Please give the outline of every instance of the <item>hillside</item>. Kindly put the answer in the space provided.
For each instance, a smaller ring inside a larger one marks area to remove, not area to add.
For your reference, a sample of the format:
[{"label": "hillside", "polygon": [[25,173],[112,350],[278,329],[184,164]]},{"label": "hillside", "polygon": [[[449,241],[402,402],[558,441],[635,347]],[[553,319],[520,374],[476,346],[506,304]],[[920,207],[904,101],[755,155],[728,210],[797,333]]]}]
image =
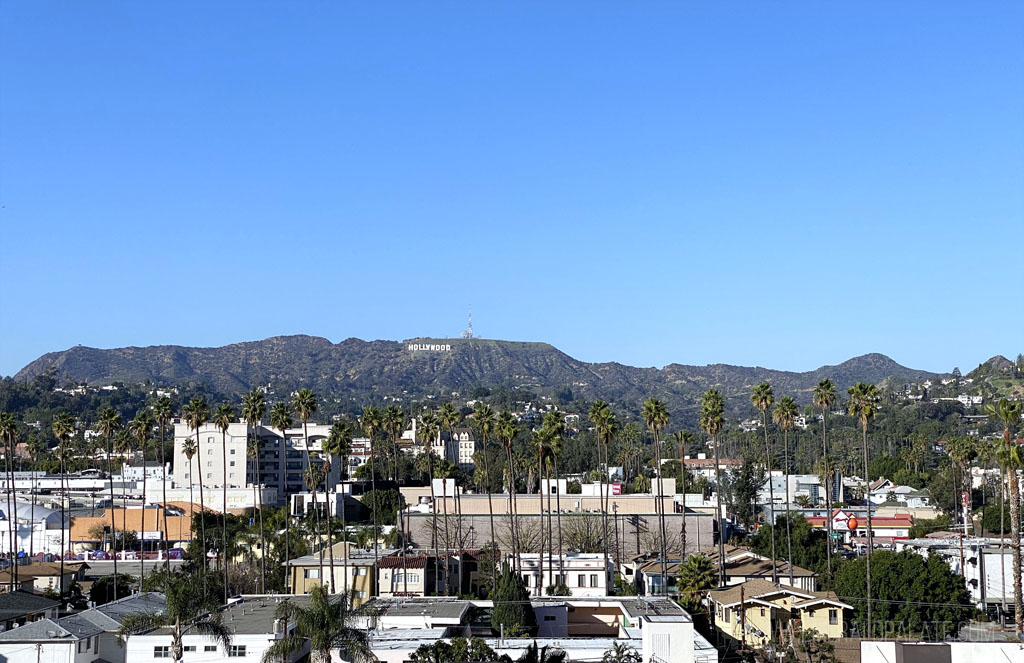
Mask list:
[{"label": "hillside", "polygon": [[802,373],[718,364],[702,366],[671,364],[662,369],[633,367],[615,363],[587,363],[575,359],[548,344],[475,339],[411,339],[403,342],[348,339],[335,344],[324,338],[300,335],[276,337],[215,348],[171,346],[132,347],[103,350],[81,346],[44,355],[20,370],[15,379],[31,379],[52,365],[60,378],[91,384],[150,382],[163,385],[189,381],[206,383],[224,394],[238,394],[258,385],[272,384],[285,390],[305,385],[323,394],[394,395],[444,394],[483,386],[523,387],[541,392],[569,388],[577,396],[634,404],[652,395],[664,399],[675,412],[694,412],[700,393],[713,386],[724,391],[733,414],[745,414],[750,386],[764,380],[771,381],[777,394],[792,394],[802,403],[808,402],[815,383],[829,376],[841,391],[857,381],[878,382],[888,377],[914,381],[936,376],[932,373],[907,368],[880,354],[868,354],[837,364]]}]

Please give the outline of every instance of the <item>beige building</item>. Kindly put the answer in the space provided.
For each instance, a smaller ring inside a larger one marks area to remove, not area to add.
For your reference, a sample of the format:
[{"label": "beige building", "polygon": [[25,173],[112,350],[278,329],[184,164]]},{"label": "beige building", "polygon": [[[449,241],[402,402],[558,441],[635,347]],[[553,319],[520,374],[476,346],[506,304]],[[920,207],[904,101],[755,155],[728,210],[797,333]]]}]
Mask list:
[{"label": "beige building", "polygon": [[842,638],[853,607],[839,600],[833,592],[810,592],[757,579],[733,586],[709,591],[708,596],[716,626],[726,637],[756,648],[763,647],[772,639],[782,642],[789,642],[796,639],[802,630],[814,629],[821,635],[831,638]]},{"label": "beige building", "polygon": [[379,566],[379,595],[384,598],[426,596],[436,588],[435,575],[436,564],[433,558],[427,555],[409,556],[411,557],[393,556],[382,557]]},{"label": "beige building", "polygon": [[[377,560],[372,550],[361,549],[340,541],[333,546],[334,562],[334,593],[349,592],[353,599],[353,605],[358,606],[375,595],[377,576]],[[319,552],[287,561],[289,584],[291,594],[308,594],[313,588],[322,584],[331,590],[330,575],[331,571],[330,554],[324,549],[322,561],[323,576],[321,576],[321,557]],[[393,549],[381,549],[378,553],[382,556],[392,555],[398,551]],[[346,558],[345,545],[349,545],[349,551]]]},{"label": "beige building", "polygon": [[[174,460],[172,477],[175,486],[187,488],[191,485],[195,487],[195,498],[199,498],[198,484],[202,481],[208,508],[213,508],[213,501],[221,502],[216,493],[226,480],[229,488],[247,488],[251,495],[253,482],[275,491],[278,506],[285,503],[287,495],[306,490],[303,478],[306,465],[306,450],[311,451],[311,464],[318,465],[322,463],[318,455],[330,431],[330,425],[313,423],[307,424],[308,440],[304,439],[302,426],[286,429],[283,436],[281,431],[263,424],[255,427],[260,443],[259,473],[257,478],[256,462],[247,455],[249,427],[246,423],[232,423],[223,437],[221,431],[211,423],[200,427],[198,448],[190,464],[183,452],[184,441],[196,438],[196,432],[180,420],[174,422]],[[333,463],[328,485],[333,487],[340,480],[340,463]]]}]

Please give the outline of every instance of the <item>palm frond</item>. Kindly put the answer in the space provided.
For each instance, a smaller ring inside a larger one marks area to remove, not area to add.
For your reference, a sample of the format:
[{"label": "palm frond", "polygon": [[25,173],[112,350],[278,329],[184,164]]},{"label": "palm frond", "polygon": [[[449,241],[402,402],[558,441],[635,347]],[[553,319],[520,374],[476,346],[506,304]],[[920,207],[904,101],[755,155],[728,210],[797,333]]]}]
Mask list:
[{"label": "palm frond", "polygon": [[272,644],[265,652],[262,658],[262,663],[277,663],[281,661],[290,659],[292,655],[301,651],[306,647],[307,639],[294,635],[287,635]]},{"label": "palm frond", "polygon": [[196,619],[185,627],[184,632],[194,631],[199,634],[217,642],[226,650],[230,648],[233,635],[232,631],[223,621],[220,614],[214,614]]},{"label": "palm frond", "polygon": [[154,612],[149,613],[138,613],[125,616],[117,635],[122,638],[126,636],[166,626],[168,622],[164,615]]}]

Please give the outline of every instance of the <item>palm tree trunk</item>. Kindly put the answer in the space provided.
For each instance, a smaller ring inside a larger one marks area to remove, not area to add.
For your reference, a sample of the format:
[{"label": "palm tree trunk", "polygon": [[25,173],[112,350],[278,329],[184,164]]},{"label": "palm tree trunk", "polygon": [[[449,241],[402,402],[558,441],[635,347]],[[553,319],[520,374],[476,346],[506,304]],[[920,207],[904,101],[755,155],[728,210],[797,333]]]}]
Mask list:
[{"label": "palm tree trunk", "polygon": [[1005,617],[1007,609],[1005,586],[1005,563],[1004,559],[1005,551],[1005,506],[1006,476],[1005,469],[1000,463],[1000,561],[1000,577],[1001,593],[1002,597],[1001,606],[1002,613],[1000,617],[1000,623],[1005,626]]},{"label": "palm tree trunk", "polygon": [[769,488],[769,500],[772,538],[771,536],[772,564],[772,579],[773,583],[778,584],[778,576],[776,547],[777,525],[774,508],[774,498],[772,468],[772,457],[768,433],[767,416],[767,409],[762,410],[763,419],[766,460]]},{"label": "palm tree trunk", "polygon": [[434,478],[433,471],[433,451],[429,440],[426,440],[424,446],[424,453],[429,454],[427,458],[428,472],[428,479],[430,486],[431,493],[432,539],[432,544],[435,554],[435,562],[437,574],[435,581],[436,584],[438,579],[443,576],[440,565],[440,559],[439,533],[437,517],[437,500],[433,482]]},{"label": "palm tree trunk", "polygon": [[789,465],[788,442],[788,428],[784,430],[784,469],[786,512],[787,555],[788,557],[789,575],[790,587],[794,586],[794,577],[790,515],[791,517],[789,488],[788,477]]},{"label": "palm tree trunk", "polygon": [[443,516],[444,530],[444,542],[445,546],[444,551],[445,562],[443,567],[444,569],[444,596],[448,596],[450,582],[449,571],[449,558],[451,551],[449,528],[449,523],[447,497],[447,477],[445,474],[442,479],[444,518]]},{"label": "palm tree trunk", "polygon": [[322,543],[319,513],[316,488],[318,483],[312,473],[310,455],[309,451],[310,445],[307,430],[307,422],[303,420],[304,453],[306,464],[306,474],[310,479],[310,487],[312,500],[314,520],[314,528],[316,544],[319,550],[319,572],[320,584],[326,586],[324,582],[324,553]]},{"label": "palm tree trunk", "polygon": [[[553,551],[553,514],[551,508],[551,494],[552,490],[550,480],[550,470],[549,463],[545,463],[544,472],[545,470],[545,481],[548,487],[547,501],[548,523],[548,572],[549,576],[554,576]],[[552,585],[555,585],[554,578],[552,578]]]},{"label": "palm tree trunk", "polygon": [[[140,592],[145,578],[145,569],[144,565],[145,559],[145,545],[146,503],[146,441],[142,440],[142,505],[140,546],[140,586]],[[116,587],[115,589],[115,598],[116,596]]]},{"label": "palm tree trunk", "polygon": [[1013,559],[1012,566],[1016,629],[1017,633],[1024,633],[1024,608],[1022,604],[1020,533],[1020,488],[1016,467],[1011,466],[1009,473],[1011,536],[1011,544]]},{"label": "palm tree trunk", "polygon": [[226,530],[227,522],[227,481],[228,477],[227,464],[226,441],[226,429],[222,429],[222,472],[223,478],[222,495],[223,499],[222,504],[222,537],[222,543],[221,554],[217,557],[223,574],[224,594],[224,604],[226,605],[228,601],[228,581],[227,538],[227,534]]},{"label": "palm tree trunk", "polygon": [[[61,591],[63,597],[64,589],[63,585],[64,569],[65,528],[66,510],[64,499],[66,484],[66,464],[63,449],[60,453],[59,465],[61,472],[61,514],[62,518],[61,525],[61,547],[60,554],[61,566],[60,570],[61,576]],[[116,584],[115,586],[115,597],[116,595]],[[68,530],[70,533],[70,526]]]},{"label": "palm tree trunk", "polygon": [[10,576],[11,580],[10,587],[11,592],[15,591],[16,581],[15,571],[16,567],[15,546],[15,528],[16,518],[15,493],[12,468],[12,460],[13,438],[9,433],[7,447],[5,450],[5,472],[8,485],[7,498],[7,508],[10,560],[11,564],[10,569]]},{"label": "palm tree trunk", "polygon": [[167,513],[167,464],[164,458],[165,454],[164,449],[164,420],[160,419],[160,470],[164,480],[162,483],[164,488],[164,501],[160,506],[160,513],[164,513],[164,527],[160,534],[164,545],[164,569],[169,569],[171,564],[170,557],[170,547],[168,546]]},{"label": "palm tree trunk", "polygon": [[[116,533],[115,510],[115,498],[113,478],[111,462],[111,456],[113,452],[113,442],[112,437],[108,436],[107,441],[107,470],[109,479],[110,499],[111,531],[111,543],[113,558],[113,574],[114,578],[113,583],[116,597],[117,577],[118,577],[117,566]],[[62,549],[61,557],[65,556]]]},{"label": "palm tree trunk", "polygon": [[[36,501],[36,489],[37,485],[36,470],[36,463],[37,459],[33,458],[33,465],[32,476],[30,485],[31,501],[30,518],[33,524],[33,529],[35,525],[34,513]],[[34,529],[30,536],[29,547],[29,557],[34,559]]]},{"label": "palm tree trunk", "polygon": [[659,521],[661,540],[660,550],[662,571],[662,588],[663,594],[668,595],[667,551],[667,541],[664,511],[664,502],[661,461],[661,452],[660,439],[656,428],[654,432],[655,449],[656,457],[655,461],[657,472],[658,490],[658,494],[656,502]]},{"label": "palm tree trunk", "polygon": [[873,548],[873,539],[871,515],[870,485],[867,442],[866,430],[867,426],[865,421],[863,425],[863,456],[864,470],[866,485],[865,496],[867,539],[866,574],[867,596],[867,617],[868,637],[872,637],[872,599],[870,565],[871,556]]},{"label": "palm tree trunk", "polygon": [[255,501],[258,507],[259,526],[261,545],[261,593],[266,593],[266,561],[268,552],[263,519],[262,488],[261,464],[260,463],[261,448],[259,436],[259,423],[253,424],[253,431],[256,449],[256,455],[255,459],[256,469],[256,475],[254,479],[254,492],[257,497]]},{"label": "palm tree trunk", "polygon": [[680,565],[685,564],[687,558],[686,549],[687,545],[686,524],[686,482],[688,472],[685,463],[685,441],[682,441],[680,445],[681,492],[683,499],[682,507],[681,528]]},{"label": "palm tree trunk", "polygon": [[[379,553],[379,536],[377,510],[373,508],[372,513],[374,553],[375,565],[379,565],[380,558]],[[372,435],[370,435],[370,446],[371,444],[369,463],[370,461],[371,489],[376,497],[375,468],[376,445]],[[371,596],[379,594],[375,591],[371,591]]]},{"label": "palm tree trunk", "polygon": [[722,487],[720,474],[719,445],[714,436],[711,440],[714,446],[715,456],[715,478],[716,484],[715,488],[716,498],[716,516],[718,523],[718,552],[719,586],[725,586],[726,579],[725,574],[724,537],[724,520],[722,516],[721,503],[721,499]]},{"label": "palm tree trunk", "polygon": [[822,487],[825,489],[826,511],[827,544],[826,549],[827,571],[827,580],[830,584],[832,577],[832,548],[833,544],[831,495],[832,491],[832,477],[829,471],[829,466],[828,461],[829,457],[826,430],[826,425],[827,409],[822,406],[822,429],[823,457],[826,479],[826,485]]},{"label": "palm tree trunk", "polygon": [[601,473],[599,486],[600,490],[599,498],[601,509],[602,531],[602,548],[604,571],[606,577],[609,566],[608,539],[608,505],[609,497],[607,488],[608,470],[608,459],[609,455],[607,438],[602,439],[599,435],[598,444],[598,466]]},{"label": "palm tree trunk", "polygon": [[[205,514],[205,502],[203,484],[202,468],[200,459],[199,463],[200,469],[199,479],[200,499],[200,516],[203,560],[203,570],[204,584],[208,568],[208,556],[205,523],[206,519]],[[199,431],[199,425],[195,427],[196,438],[196,452],[202,459]]]},{"label": "palm tree trunk", "polygon": [[536,588],[537,590],[537,596],[543,596],[543,590],[544,572],[543,568],[544,560],[544,514],[542,488],[544,480],[542,456],[542,451],[540,446],[538,446],[538,488],[537,492],[538,498],[538,511],[540,515],[540,536],[538,554],[537,567],[538,575]]},{"label": "palm tree trunk", "polygon": [[[489,473],[488,452],[486,440],[486,436],[481,436],[483,445],[482,454],[485,478],[485,489],[487,493],[489,513],[489,520],[492,554],[496,554],[497,548],[494,519],[490,472]],[[492,562],[490,571],[491,579],[491,587],[493,588],[496,581],[495,572],[495,566]]]},{"label": "palm tree trunk", "polygon": [[[326,530],[327,538],[327,547],[329,558],[330,586],[330,591],[332,594],[336,593],[335,570],[335,558],[333,548],[333,520],[331,510],[327,504],[330,495],[329,478],[329,469],[325,474],[325,486],[324,484],[325,496]],[[337,486],[335,486],[335,497],[338,498]]]},{"label": "palm tree trunk", "polygon": [[[567,585],[564,568],[564,554],[562,534],[560,499],[561,490],[556,491],[556,505],[557,521],[559,564],[559,572],[560,582]],[[554,466],[556,486],[560,477],[558,466],[557,455],[554,455]],[[607,594],[607,563],[603,572],[605,579],[605,594]]]}]

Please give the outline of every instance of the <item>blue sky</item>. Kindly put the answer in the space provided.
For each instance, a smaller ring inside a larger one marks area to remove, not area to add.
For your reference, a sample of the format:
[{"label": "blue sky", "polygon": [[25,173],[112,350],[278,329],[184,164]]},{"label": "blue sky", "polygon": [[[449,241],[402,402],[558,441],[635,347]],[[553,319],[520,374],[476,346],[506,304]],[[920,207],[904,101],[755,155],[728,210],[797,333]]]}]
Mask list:
[{"label": "blue sky", "polygon": [[1024,352],[1021,249],[1024,224],[1024,4],[1016,2],[586,2],[177,2],[11,2],[0,4],[0,374],[11,374],[42,353],[79,344],[101,347],[160,344],[213,345],[302,332],[332,339],[459,335],[471,304],[477,333],[489,338],[546,341],[581,359],[643,365],[729,363],[802,370],[876,351],[919,369],[968,369],[992,355]]}]

